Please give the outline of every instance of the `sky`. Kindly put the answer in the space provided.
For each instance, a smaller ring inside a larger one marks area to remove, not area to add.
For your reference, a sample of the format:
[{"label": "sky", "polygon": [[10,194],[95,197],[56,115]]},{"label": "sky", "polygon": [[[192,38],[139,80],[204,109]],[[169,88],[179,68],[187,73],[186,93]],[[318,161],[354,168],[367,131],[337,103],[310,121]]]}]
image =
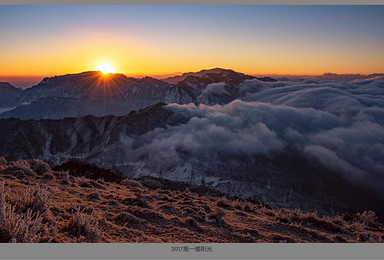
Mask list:
[{"label": "sky", "polygon": [[118,72],[131,76],[147,75],[152,76],[163,76],[217,67],[227,68],[253,75],[273,74],[284,75],[317,75],[329,72],[342,74],[353,73],[367,74],[379,72],[384,72],[384,6],[180,6],[132,6],[128,5],[88,6],[0,6],[0,77],[40,76],[51,76],[93,70],[102,62],[107,62],[113,65]]}]

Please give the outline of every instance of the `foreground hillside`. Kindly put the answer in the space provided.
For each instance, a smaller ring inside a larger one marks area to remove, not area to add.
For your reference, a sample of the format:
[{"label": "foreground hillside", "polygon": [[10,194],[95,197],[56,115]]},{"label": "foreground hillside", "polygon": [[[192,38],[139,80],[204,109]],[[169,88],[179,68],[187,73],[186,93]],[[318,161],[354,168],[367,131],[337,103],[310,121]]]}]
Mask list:
[{"label": "foreground hillside", "polygon": [[352,215],[344,214],[331,217],[319,217],[316,212],[303,213],[299,210],[273,209],[269,206],[256,201],[245,200],[238,197],[229,197],[215,190],[201,186],[193,186],[184,183],[152,178],[143,178],[135,180],[125,178],[117,171],[103,169],[93,165],[81,163],[56,167],[52,170],[45,162],[38,160],[8,162],[0,157],[0,242],[159,242],[337,242],[384,242],[384,226],[378,222],[373,212]]}]

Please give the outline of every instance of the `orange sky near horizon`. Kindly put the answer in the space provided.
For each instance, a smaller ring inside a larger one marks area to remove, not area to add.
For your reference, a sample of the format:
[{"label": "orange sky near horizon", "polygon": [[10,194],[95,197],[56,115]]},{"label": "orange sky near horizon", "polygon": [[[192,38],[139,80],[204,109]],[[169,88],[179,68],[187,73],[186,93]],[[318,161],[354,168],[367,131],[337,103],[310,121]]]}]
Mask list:
[{"label": "orange sky near horizon", "polygon": [[[209,42],[194,41],[190,38],[184,38],[173,44],[172,39],[160,38],[154,43],[154,39],[129,36],[112,32],[97,31],[90,28],[74,31],[75,36],[71,38],[57,37],[46,38],[42,47],[40,41],[32,41],[27,46],[22,42],[15,42],[11,45],[14,51],[1,51],[0,68],[0,76],[47,76],[60,75],[95,70],[100,63],[107,62],[113,65],[117,72],[130,76],[149,76],[176,75],[185,72],[193,72],[218,67],[230,69],[252,75],[320,75],[327,72],[342,74],[367,74],[383,72],[380,68],[382,68],[384,55],[377,53],[376,48],[368,49],[361,53],[347,54],[353,52],[358,42],[347,46],[328,45],[316,42],[299,43],[286,41],[283,46],[279,43],[259,42],[258,46],[250,45],[248,41],[235,40],[229,41],[220,37],[211,38]],[[234,44],[237,48],[233,48]]]},{"label": "orange sky near horizon", "polygon": [[329,72],[341,74],[368,74],[384,72],[384,59],[383,34],[379,33],[383,26],[384,8],[353,7],[311,7],[235,6],[231,7],[187,6],[123,6],[70,6],[62,7],[46,6],[38,7],[0,7],[0,78],[20,76],[53,76],[95,70],[100,63],[107,62],[113,65],[117,72],[136,77],[151,76],[159,78],[218,67],[229,69],[252,75],[319,75]]},{"label": "orange sky near horizon", "polygon": [[231,51],[231,46],[222,45],[211,49],[208,57],[205,52],[200,54],[195,51],[185,51],[175,46],[164,47],[154,46],[136,39],[124,39],[124,41],[97,39],[97,37],[88,36],[80,41],[69,43],[52,41],[50,49],[39,49],[38,45],[25,47],[19,45],[16,52],[3,53],[0,62],[0,76],[53,76],[95,70],[100,63],[107,62],[113,65],[117,72],[130,76],[147,76],[162,77],[176,75],[186,72],[193,72],[218,67],[230,69],[252,75],[319,75],[329,72],[341,74],[369,74],[382,72],[382,55],[377,55],[373,50],[367,58],[367,52],[362,55],[355,55],[348,58],[335,50],[329,50],[329,55],[334,55],[332,60],[322,52],[318,52],[314,50],[302,49],[302,46],[287,46],[285,51],[274,52],[272,46],[260,46],[254,49],[240,48],[237,52]]},{"label": "orange sky near horizon", "polygon": [[[107,62],[113,65],[117,72],[130,76],[148,76],[175,75],[184,72],[192,72],[217,67],[226,68],[253,75],[273,74],[282,75],[318,75],[328,72],[343,74],[368,74],[382,72],[383,57],[375,52],[375,48],[368,50],[361,54],[356,53],[352,56],[345,55],[349,52],[353,52],[352,46],[348,46],[343,49],[319,44],[309,43],[311,48],[298,44],[288,43],[276,52],[276,46],[261,43],[257,46],[250,48],[247,43],[237,42],[238,49],[233,50],[232,44],[223,42],[218,39],[207,46],[200,46],[196,42],[193,49],[185,49],[181,47],[190,45],[188,39],[175,45],[166,40],[160,44],[155,44],[150,40],[122,36],[117,39],[113,34],[106,39],[97,35],[106,33],[98,33],[87,33],[74,41],[57,38],[48,39],[45,44],[49,48],[42,48],[38,42],[27,45],[16,43],[12,46],[16,51],[8,51],[2,54],[0,61],[0,76],[41,76],[59,75],[94,70],[101,62]],[[203,52],[199,52],[201,48],[205,48]]]}]

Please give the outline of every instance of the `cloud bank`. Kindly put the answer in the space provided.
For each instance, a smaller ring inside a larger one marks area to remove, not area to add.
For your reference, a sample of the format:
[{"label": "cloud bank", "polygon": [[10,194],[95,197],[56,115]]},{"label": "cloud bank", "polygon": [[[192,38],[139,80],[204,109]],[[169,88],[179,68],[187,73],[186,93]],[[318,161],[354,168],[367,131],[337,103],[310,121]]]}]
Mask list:
[{"label": "cloud bank", "polygon": [[[156,129],[132,141],[129,146],[130,154],[136,159],[145,160],[153,166],[168,167],[187,161],[197,160],[212,163],[223,158],[245,158],[257,155],[268,155],[272,153],[285,153],[287,149],[293,150],[309,159],[314,160],[354,181],[366,183],[382,191],[384,186],[384,77],[377,77],[372,79],[355,80],[351,82],[332,82],[328,80],[310,79],[290,79],[284,78],[277,82],[266,83],[255,79],[243,82],[239,87],[240,98],[223,105],[168,104],[167,108],[175,112],[175,115],[190,119],[184,124]],[[222,84],[214,84],[204,94],[224,92]]]}]

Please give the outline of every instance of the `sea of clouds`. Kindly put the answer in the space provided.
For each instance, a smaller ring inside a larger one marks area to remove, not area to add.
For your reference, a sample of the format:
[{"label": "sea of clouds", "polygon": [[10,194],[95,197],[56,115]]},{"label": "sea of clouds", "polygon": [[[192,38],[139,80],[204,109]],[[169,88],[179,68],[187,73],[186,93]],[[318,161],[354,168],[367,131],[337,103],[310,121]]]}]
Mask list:
[{"label": "sea of clouds", "polygon": [[[266,155],[273,153],[284,153],[286,149],[294,150],[304,156],[320,163],[326,167],[338,172],[348,179],[360,183],[368,184],[379,190],[384,191],[384,77],[371,78],[346,81],[334,81],[318,79],[299,79],[281,78],[276,82],[263,82],[256,79],[246,81],[239,85],[236,99],[224,105],[187,104],[189,105],[169,104],[166,108],[175,112],[176,116],[188,118],[187,122],[179,125],[156,129],[130,142],[131,152],[138,159],[145,159],[150,164],[166,167],[170,164],[179,164],[183,161],[194,160],[205,160],[209,163],[224,157]],[[215,84],[207,87],[203,94],[228,95],[224,84]]]}]

